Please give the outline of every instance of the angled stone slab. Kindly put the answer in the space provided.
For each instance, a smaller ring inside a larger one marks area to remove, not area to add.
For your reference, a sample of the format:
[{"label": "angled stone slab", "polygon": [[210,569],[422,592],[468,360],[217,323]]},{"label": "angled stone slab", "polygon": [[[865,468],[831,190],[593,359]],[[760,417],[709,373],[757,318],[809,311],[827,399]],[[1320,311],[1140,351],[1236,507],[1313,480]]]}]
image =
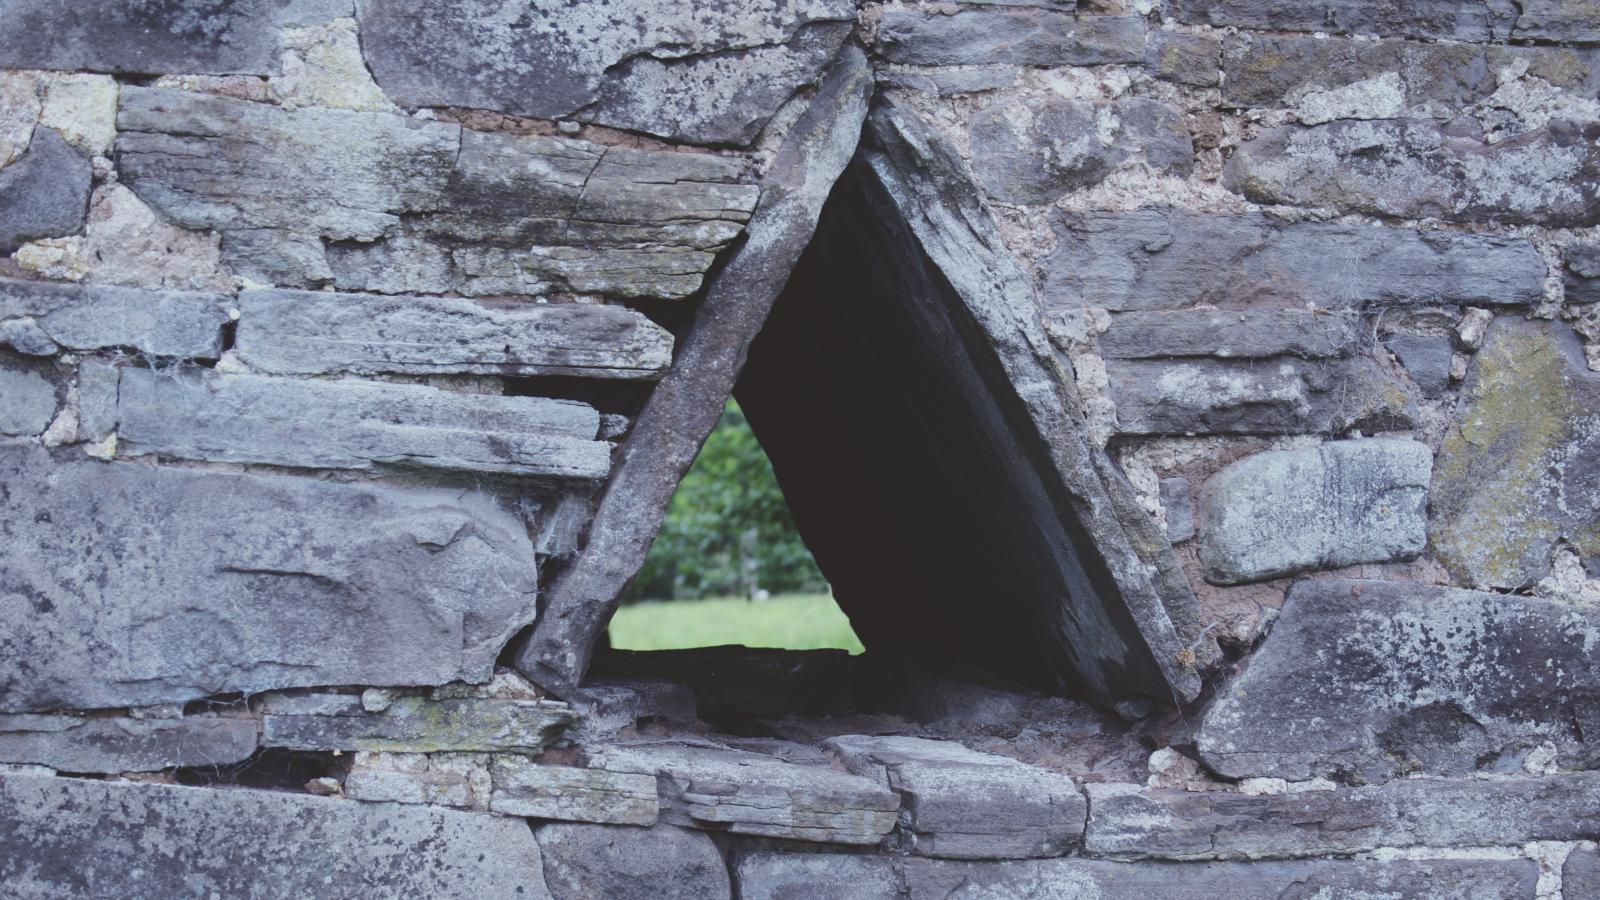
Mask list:
[{"label": "angled stone slab", "polygon": [[848,735],[829,739],[825,745],[850,772],[882,781],[903,798],[911,851],[920,855],[960,859],[996,859],[1062,855],[1081,841],[1087,805],[1073,779],[1004,757],[973,751],[957,743],[910,737],[879,737]]},{"label": "angled stone slab", "polygon": [[1409,773],[1458,774],[1480,770],[1517,771],[1527,752],[1546,741],[1553,742],[1565,767],[1584,767],[1600,756],[1590,742],[1600,719],[1600,668],[1589,648],[1600,638],[1600,614],[1588,607],[1532,597],[1517,597],[1416,584],[1337,579],[1302,581],[1292,589],[1279,619],[1240,677],[1227,687],[1206,715],[1196,741],[1206,765],[1228,777],[1278,777],[1297,780],[1338,772],[1355,772],[1373,781]]},{"label": "angled stone slab", "polygon": [[603,479],[609,468],[610,444],[596,440],[600,414],[584,403],[540,398],[466,394],[423,386],[354,380],[310,381],[196,370],[162,372],[146,369],[122,369],[116,403],[119,455],[274,464],[297,467],[365,470],[386,466],[582,479]]},{"label": "angled stone slab", "polygon": [[344,695],[283,697],[267,707],[261,725],[263,746],[302,750],[375,751],[426,753],[440,751],[540,751],[556,741],[575,718],[567,705],[548,701],[483,698],[449,698],[401,697],[379,712],[370,712],[357,705],[341,705]]},{"label": "angled stone slab", "polygon": [[258,725],[254,718],[207,717],[159,718],[135,718],[123,716],[83,716],[52,714],[0,715],[0,763],[43,765],[67,773],[114,773],[151,771],[173,767],[225,765],[246,759],[256,750]]},{"label": "angled stone slab", "polygon": [[0,278],[0,324],[13,323],[32,337],[26,348],[11,342],[20,351],[41,355],[60,351],[123,348],[158,357],[214,359],[221,355],[223,326],[229,321],[226,307],[232,303],[228,295],[201,292],[153,291],[117,286],[90,286]]},{"label": "angled stone slab", "polygon": [[1125,212],[1056,212],[1050,221],[1057,243],[1044,264],[1043,295],[1050,308],[1098,307],[1116,311],[1187,308],[1202,303],[1228,308],[1304,309],[1308,303],[1325,310],[1421,303],[1528,304],[1541,299],[1547,265],[1529,240],[1448,232],[1323,223],[1283,223],[1261,214],[1220,215],[1154,206]]},{"label": "angled stone slab", "polygon": [[494,788],[490,808],[499,813],[543,819],[625,825],[652,825],[660,818],[656,776],[652,773],[615,772],[602,769],[540,764],[521,756],[500,755],[494,758],[492,769]]},{"label": "angled stone slab", "polygon": [[1292,31],[1373,34],[1388,36],[1469,41],[1507,40],[1517,16],[1517,4],[1504,0],[1477,2],[1473,0],[1396,0],[1392,3],[1372,0],[1334,0],[1313,4],[1287,3],[1276,0],[1173,0],[1168,11],[1180,22],[1221,27]]},{"label": "angled stone slab", "polygon": [[1002,64],[1051,66],[1070,65],[1139,64],[1144,59],[1146,20],[1138,16],[1074,16],[1070,10],[1035,8],[1013,9],[963,9],[958,11],[906,8],[885,11],[877,29],[877,48],[890,63],[934,66]]},{"label": "angled stone slab", "polygon": [[11,896],[27,900],[76,896],[170,897],[201,895],[225,897],[388,898],[420,897],[551,900],[542,880],[540,849],[526,824],[516,819],[414,806],[375,804],[281,792],[6,775],[0,777],[0,879]]},{"label": "angled stone slab", "polygon": [[1536,840],[1574,840],[1591,833],[1600,821],[1600,773],[1585,772],[1541,778],[1401,779],[1381,785],[1253,796],[1236,793],[1149,789],[1123,784],[1088,784],[1090,810],[1086,847],[1093,854],[1120,859],[1260,859],[1352,854],[1387,847],[1460,847],[1517,846]]},{"label": "angled stone slab", "polygon": [[9,575],[0,593],[0,712],[181,703],[211,694],[333,684],[414,685],[488,679],[501,647],[535,616],[536,556],[523,521],[484,495],[430,489],[340,484],[289,477],[191,471],[127,463],[53,462],[43,448],[0,444],[0,569]]},{"label": "angled stone slab", "polygon": [[557,823],[543,826],[536,833],[544,862],[546,883],[555,900],[726,900],[732,895],[728,868],[710,835],[662,824],[651,828],[630,828],[599,825]]},{"label": "angled stone slab", "polygon": [[1202,493],[1200,558],[1209,580],[1223,585],[1262,580],[1314,569],[1405,560],[1417,557],[1427,544],[1426,500],[1432,465],[1432,451],[1423,443],[1407,440],[1377,438],[1352,441],[1333,441],[1311,448],[1258,453],[1230,465],[1209,479]]},{"label": "angled stone slab", "polygon": [[657,776],[660,792],[662,822],[750,835],[819,842],[866,845],[879,844],[894,827],[900,805],[899,798],[883,784],[825,767],[793,764],[771,756],[714,746],[660,743],[608,746],[590,761],[607,770]]},{"label": "angled stone slab", "polygon": [[[39,127],[34,130],[32,141],[23,155],[0,171],[0,254],[9,254],[28,241],[75,234],[82,230],[87,210],[92,171],[89,160],[70,146],[54,129]],[[0,22],[9,19],[0,9]]]},{"label": "angled stone slab", "polygon": [[1469,371],[1455,423],[1445,434],[1433,482],[1431,540],[1435,554],[1458,579],[1479,587],[1509,589],[1530,587],[1549,573],[1557,546],[1573,548],[1593,571],[1600,562],[1600,376],[1589,371],[1580,341],[1567,324],[1501,317],[1492,322]]},{"label": "angled stone slab", "polygon": [[620,306],[589,304],[493,304],[462,298],[376,295],[274,290],[246,290],[238,297],[240,316],[236,347],[241,358],[256,370],[277,374],[386,373],[423,374],[470,373],[510,375],[566,375],[621,379],[656,379],[672,364],[672,335],[639,312]]}]

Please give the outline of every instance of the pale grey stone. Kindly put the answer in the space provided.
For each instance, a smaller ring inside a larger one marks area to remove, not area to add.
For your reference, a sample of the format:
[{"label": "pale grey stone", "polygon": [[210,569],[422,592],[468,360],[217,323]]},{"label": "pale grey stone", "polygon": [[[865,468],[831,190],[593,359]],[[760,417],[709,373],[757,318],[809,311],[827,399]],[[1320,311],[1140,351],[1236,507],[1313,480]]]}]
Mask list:
[{"label": "pale grey stone", "polygon": [[116,405],[120,376],[118,367],[102,360],[90,358],[83,361],[78,368],[78,436],[82,440],[94,443],[102,442],[115,430],[117,418]]},{"label": "pale grey stone", "polygon": [[225,307],[231,299],[221,294],[172,291],[150,291],[127,287],[49,283],[0,278],[0,322],[25,320],[54,343],[71,350],[123,348],[157,357],[215,359],[221,354],[223,325],[229,320]]},{"label": "pale grey stone", "polygon": [[1520,777],[1480,779],[1401,779],[1380,785],[1262,795],[1144,788],[1129,784],[1091,784],[1087,849],[1093,854],[1120,859],[1259,859],[1360,853],[1386,847],[1460,847],[1519,846],[1532,840],[1570,840],[1591,832],[1600,818],[1600,773],[1577,773],[1540,778]]},{"label": "pale grey stone", "polygon": [[418,685],[487,678],[503,645],[535,616],[535,556],[522,521],[484,495],[451,490],[339,484],[297,478],[189,471],[124,463],[53,463],[40,447],[0,444],[0,481],[7,486],[0,507],[0,568],[9,574],[0,594],[0,712],[178,703],[212,694],[331,684]]},{"label": "pale grey stone", "polygon": [[1112,313],[1110,328],[1099,337],[1098,344],[1104,357],[1120,359],[1201,356],[1228,358],[1264,358],[1287,355],[1311,359],[1349,355],[1360,343],[1361,317],[1349,310],[1319,311],[1288,309],[1284,310],[1197,310],[1135,311]]},{"label": "pale grey stone", "polygon": [[381,712],[373,713],[357,708],[346,714],[312,714],[269,712],[262,717],[262,746],[304,750],[375,751],[409,752],[517,750],[536,753],[556,742],[575,717],[564,704],[541,701],[481,698],[459,699],[432,699],[421,697],[400,697]]},{"label": "pale grey stone", "polygon": [[1431,538],[1434,554],[1461,581],[1476,586],[1506,589],[1530,587],[1550,572],[1554,553],[1562,544],[1576,551],[1591,569],[1600,561],[1600,416],[1600,375],[1589,371],[1579,339],[1566,324],[1500,316],[1492,322],[1468,373],[1455,421],[1445,433],[1433,482]]},{"label": "pale grey stone", "polygon": [[1521,0],[1517,3],[1518,13],[1512,35],[1513,39],[1557,41],[1591,44],[1600,43],[1600,13],[1589,0]]},{"label": "pale grey stone", "polygon": [[1118,64],[1138,64],[1144,60],[1146,23],[1141,16],[1098,16],[1078,17],[1065,10],[1041,8],[947,10],[922,8],[885,10],[877,31],[877,50],[891,63],[914,65],[977,65],[1000,64],[1051,66]]},{"label": "pale grey stone", "polygon": [[0,716],[0,763],[45,765],[59,771],[78,773],[113,773],[150,771],[175,767],[226,765],[246,759],[256,750],[258,725],[254,718],[199,716],[179,718],[134,718],[123,716],[96,716],[17,714]]},{"label": "pale grey stone", "polygon": [[826,853],[809,854],[757,851],[742,856],[737,864],[736,877],[742,900],[902,900],[905,896],[897,858],[884,855],[850,855]]},{"label": "pale grey stone", "polygon": [[0,779],[0,880],[18,900],[70,897],[130,897],[333,898],[363,897],[384,900],[418,897],[549,900],[541,872],[541,851],[525,823],[515,819],[422,807],[371,804],[275,791],[206,788],[6,775]]},{"label": "pale grey stone", "polygon": [[1590,848],[1580,847],[1574,849],[1567,858],[1562,868],[1562,888],[1564,897],[1585,897],[1600,896],[1600,851]]},{"label": "pale grey stone", "polygon": [[295,467],[367,470],[383,465],[582,479],[603,479],[609,468],[610,445],[596,439],[600,416],[591,406],[573,401],[460,393],[425,386],[352,380],[311,381],[220,373],[210,370],[159,371],[122,369],[116,411],[120,455],[274,464]]},{"label": "pale grey stone", "polygon": [[900,803],[891,790],[870,780],[825,767],[793,764],[767,755],[712,746],[661,743],[608,746],[596,763],[610,771],[657,775],[661,796],[661,820],[668,823],[759,836],[846,844],[878,844],[894,827]]},{"label": "pale grey stone", "polygon": [[1452,221],[1579,227],[1600,223],[1600,122],[1576,123],[1564,119],[1496,144],[1457,134],[1437,123],[1417,120],[1339,121],[1310,127],[1282,126],[1240,145],[1224,167],[1223,184],[1256,203],[1337,209],[1341,212],[1400,218],[1439,218]]},{"label": "pale grey stone", "polygon": [[1227,466],[1207,481],[1202,494],[1200,557],[1208,580],[1225,585],[1262,580],[1314,569],[1412,559],[1427,545],[1427,495],[1433,456],[1426,444],[1409,440],[1377,438],[1329,442],[1316,447],[1258,453]]},{"label": "pale grey stone", "polygon": [[602,769],[540,764],[521,756],[500,756],[495,758],[492,768],[494,787],[490,808],[499,813],[545,819],[626,825],[652,825],[660,818],[656,775],[607,771]]},{"label": "pale grey stone", "polygon": [[488,809],[490,779],[487,755],[446,753],[435,754],[374,752],[358,752],[342,785],[343,796],[362,801],[437,805],[484,810]]},{"label": "pale grey stone", "polygon": [[1589,744],[1600,716],[1595,687],[1600,671],[1587,647],[1600,637],[1600,616],[1587,607],[1538,598],[1483,593],[1411,583],[1325,579],[1297,583],[1267,641],[1207,714],[1196,741],[1204,760],[1214,770],[1229,777],[1279,777],[1295,780],[1346,770],[1374,779],[1413,772],[1459,774],[1485,769],[1515,771],[1529,751],[1545,741],[1554,743],[1566,768],[1586,767],[1598,756]]},{"label": "pale grey stone", "polygon": [[1167,537],[1170,542],[1177,543],[1188,540],[1194,536],[1196,527],[1191,488],[1188,478],[1176,477],[1161,479],[1158,486],[1159,496],[1167,519]]},{"label": "pale grey stone", "polygon": [[855,20],[855,7],[846,0],[762,0],[741,3],[633,0],[601,0],[576,7],[552,0],[536,0],[509,10],[493,0],[478,0],[433,8],[396,0],[362,0],[358,4],[365,56],[379,84],[403,106],[456,106],[489,109],[540,118],[575,118],[697,143],[747,143],[787,99],[819,76]]},{"label": "pale grey stone", "polygon": [[[0,255],[9,254],[25,243],[43,238],[76,234],[82,230],[87,210],[92,172],[89,160],[71,146],[53,128],[37,127],[25,154],[0,171]],[[0,9],[0,23],[9,20]]]},{"label": "pale grey stone", "polygon": [[255,369],[276,374],[375,373],[443,374],[574,375],[600,378],[655,379],[668,369],[672,358],[672,335],[642,314],[620,306],[592,304],[491,304],[463,298],[376,295],[248,289],[239,295],[238,355]]},{"label": "pale grey stone", "polygon": [[1382,345],[1398,358],[1411,380],[1418,385],[1424,396],[1433,399],[1440,397],[1448,389],[1454,350],[1450,337],[1442,335],[1421,335],[1402,332],[1396,332],[1383,337]]},{"label": "pale grey stone", "polygon": [[1314,3],[1296,3],[1279,0],[1170,0],[1167,11],[1182,23],[1271,30],[1371,34],[1390,36],[1467,41],[1507,40],[1517,16],[1517,5],[1509,0],[1327,0]]},{"label": "pale grey stone", "polygon": [[61,349],[30,316],[10,319],[0,320],[0,347],[7,347],[25,355],[36,356],[47,356],[56,354]]},{"label": "pale grey stone", "polygon": [[881,781],[902,797],[905,809],[902,827],[906,828],[910,851],[919,855],[960,859],[1004,859],[1063,855],[1081,841],[1087,808],[1083,795],[1071,778],[1004,757],[973,751],[957,743],[913,737],[846,735],[829,739],[825,745],[850,772]]},{"label": "pale grey stone", "polygon": [[1583,244],[1567,248],[1563,255],[1565,296],[1569,302],[1582,303],[1600,302],[1600,244]]},{"label": "pale grey stone", "polygon": [[1148,206],[1131,212],[1056,213],[1052,225],[1058,245],[1044,262],[1043,295],[1051,308],[1098,307],[1114,310],[1180,309],[1199,304],[1293,308],[1345,309],[1365,305],[1429,303],[1518,304],[1540,300],[1547,265],[1529,241],[1495,236],[1323,223],[1282,223],[1262,214],[1219,215]]},{"label": "pale grey stone", "polygon": [[1216,87],[1222,76],[1222,41],[1215,36],[1163,31],[1151,31],[1145,64],[1158,78],[1198,87]]},{"label": "pale grey stone", "polygon": [[1041,204],[1053,201],[1066,193],[1098,184],[1114,171],[1140,165],[1156,173],[1184,175],[1193,169],[1193,145],[1180,109],[1145,97],[1114,101],[1056,99],[1031,103],[1028,116],[1022,119],[1011,106],[998,102],[972,117],[969,134],[973,154],[983,161],[974,168],[990,196],[1007,203]]},{"label": "pale grey stone", "polygon": [[728,869],[710,836],[664,824],[647,829],[584,824],[549,824],[538,829],[536,835],[543,857],[546,884],[555,900],[725,900],[732,895]]},{"label": "pale grey stone", "polygon": [[0,351],[0,435],[32,437],[42,434],[50,425],[56,414],[60,393],[50,374],[49,364]]}]

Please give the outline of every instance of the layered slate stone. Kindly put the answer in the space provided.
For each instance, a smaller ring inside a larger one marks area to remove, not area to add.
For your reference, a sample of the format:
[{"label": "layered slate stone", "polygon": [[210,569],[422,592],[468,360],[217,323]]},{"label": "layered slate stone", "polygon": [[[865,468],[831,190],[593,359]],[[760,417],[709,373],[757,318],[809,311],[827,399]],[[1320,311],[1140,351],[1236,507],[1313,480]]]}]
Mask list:
[{"label": "layered slate stone", "polygon": [[1600,774],[1579,773],[1541,778],[1401,779],[1380,785],[1262,795],[1141,788],[1122,784],[1088,784],[1091,813],[1085,845],[1091,853],[1119,859],[1258,859],[1359,853],[1385,847],[1517,846],[1533,840],[1572,840],[1591,833],[1600,821]]},{"label": "layered slate stone", "polygon": [[0,351],[0,435],[27,437],[39,436],[48,428],[55,417],[63,392],[53,367],[47,362]]},{"label": "layered slate stone", "polygon": [[279,72],[280,28],[303,25],[351,14],[351,0],[233,0],[221,4],[204,0],[166,0],[131,4],[122,0],[76,0],[68,7],[44,0],[7,0],[0,14],[0,68],[71,70],[128,74],[239,74],[270,75]]},{"label": "layered slate stone", "polygon": [[1223,584],[1263,580],[1313,569],[1413,559],[1421,553],[1427,544],[1426,502],[1433,454],[1425,444],[1409,440],[1376,438],[1325,443],[1317,447],[1258,453],[1230,465],[1208,480],[1202,494],[1200,557],[1208,580]]},{"label": "layered slate stone", "polygon": [[543,856],[545,881],[554,900],[589,900],[594,897],[609,900],[726,900],[732,895],[728,869],[712,839],[704,833],[663,825],[647,828],[558,823],[543,826],[535,833]]},{"label": "layered slate stone", "polygon": [[491,698],[429,698],[417,696],[399,697],[381,711],[367,711],[356,695],[311,695],[272,697],[265,707],[261,722],[262,746],[304,750],[436,752],[441,751],[540,751],[555,742],[575,718],[566,704],[547,701]]},{"label": "layered slate stone", "polygon": [[122,348],[155,357],[214,359],[221,355],[222,333],[231,299],[223,294],[171,291],[150,291],[127,287],[49,283],[0,278],[0,337],[20,352],[41,355],[67,350]]},{"label": "layered slate stone", "polygon": [[1276,624],[1241,676],[1228,686],[1207,714],[1196,741],[1206,765],[1228,777],[1278,777],[1297,780],[1338,772],[1354,772],[1372,781],[1413,772],[1450,775],[1480,771],[1517,771],[1528,752],[1546,741],[1553,744],[1566,768],[1585,767],[1598,757],[1588,742],[1600,717],[1600,669],[1588,648],[1600,637],[1600,614],[1588,607],[1534,597],[1516,597],[1409,583],[1321,579],[1296,583]]},{"label": "layered slate stone", "polygon": [[366,470],[391,466],[583,479],[604,478],[609,468],[610,444],[598,440],[599,414],[585,403],[540,398],[466,394],[423,386],[352,380],[310,381],[196,370],[162,372],[146,369],[122,369],[115,401],[120,455],[273,464],[305,468]]},{"label": "layered slate stone", "polygon": [[620,306],[580,303],[494,303],[464,298],[374,295],[264,289],[243,291],[237,300],[240,313],[236,348],[241,358],[256,370],[276,374],[309,375],[341,373],[564,375],[622,379],[655,379],[672,364],[672,335],[639,312]]},{"label": "layered slate stone", "polygon": [[889,63],[933,66],[1002,64],[1040,66],[1069,66],[1140,63],[1144,59],[1146,24],[1142,16],[1075,16],[1068,10],[1037,8],[988,8],[972,9],[910,8],[885,10],[877,28],[877,49]]},{"label": "layered slate stone", "polygon": [[897,795],[877,782],[824,767],[790,763],[769,755],[713,746],[662,743],[608,746],[593,761],[609,771],[655,775],[659,782],[662,822],[750,835],[845,844],[878,844],[894,827],[900,804]]},{"label": "layered slate stone", "polygon": [[175,897],[199,894],[232,897],[271,895],[334,899],[361,896],[550,899],[542,881],[540,848],[525,823],[515,819],[421,807],[370,804],[300,794],[244,789],[219,790],[158,784],[4,775],[0,782],[0,881],[16,897],[107,896]]},{"label": "layered slate stone", "polygon": [[603,769],[541,764],[520,756],[496,756],[492,765],[494,791],[490,806],[496,812],[542,819],[625,825],[652,825],[660,818],[656,776],[652,773],[614,772]]},{"label": "layered slate stone", "polygon": [[1281,0],[1173,0],[1168,10],[1179,22],[1251,29],[1376,35],[1475,42],[1507,39],[1517,18],[1517,4],[1504,0],[1397,0],[1328,0],[1316,3],[1294,3]]},{"label": "layered slate stone", "polygon": [[395,292],[494,294],[596,293],[625,297],[683,297],[695,292],[715,253],[740,233],[757,196],[739,158],[605,146],[568,138],[481,132],[396,114],[322,109],[292,110],[172,89],[126,88],[119,108],[117,154],[120,177],[145,201],[181,226],[222,231],[225,254],[235,271],[273,283]]},{"label": "layered slate stone", "polygon": [[1600,20],[1592,4],[1584,0],[1523,0],[1517,5],[1519,11],[1512,34],[1515,39],[1562,41],[1591,44],[1600,43]]},{"label": "layered slate stone", "polygon": [[173,767],[225,765],[245,760],[256,750],[258,725],[253,718],[212,716],[169,717],[87,716],[59,714],[0,714],[0,763],[41,765],[72,773],[113,773],[157,770]]},{"label": "layered slate stone", "polygon": [[365,57],[381,87],[403,106],[452,106],[482,108],[540,118],[572,118],[694,143],[748,143],[786,100],[819,77],[851,28],[856,10],[848,0],[763,0],[753,3],[629,0],[604,0],[575,7],[551,0],[536,0],[509,10],[493,0],[477,0],[434,9],[399,0],[361,0],[358,4]]},{"label": "layered slate stone", "polygon": [[1341,121],[1309,127],[1283,126],[1240,146],[1223,169],[1224,185],[1257,203],[1326,208],[1352,213],[1401,218],[1439,218],[1451,221],[1579,227],[1600,223],[1600,124],[1558,120],[1522,135],[1492,144],[1431,121],[1388,120],[1380,121]]},{"label": "layered slate stone", "polygon": [[1495,305],[1528,303],[1540,300],[1547,266],[1530,241],[1496,236],[1325,223],[1285,223],[1261,214],[1217,215],[1156,206],[1125,212],[1055,212],[1052,224],[1057,246],[1044,263],[1043,292],[1046,305],[1056,308],[1097,307],[1115,310],[1179,309],[1203,303],[1228,308],[1246,307],[1347,309],[1366,305],[1396,305],[1428,302]]},{"label": "layered slate stone", "polygon": [[9,254],[23,244],[38,239],[76,234],[82,230],[87,210],[92,171],[89,160],[67,143],[57,131],[40,126],[34,130],[31,143],[21,157],[0,170],[0,254]]},{"label": "layered slate stone", "polygon": [[1592,569],[1600,560],[1600,376],[1588,371],[1581,343],[1566,324],[1500,317],[1490,325],[1464,385],[1462,410],[1445,436],[1433,485],[1431,539],[1435,553],[1457,578],[1480,587],[1515,588],[1530,586],[1550,572],[1553,555],[1560,544],[1574,549]]},{"label": "layered slate stone", "polygon": [[1137,166],[1159,174],[1186,175],[1193,169],[1193,145],[1181,109],[1142,97],[1109,102],[1055,99],[1029,104],[1027,117],[1018,116],[1016,108],[998,103],[972,117],[969,135],[972,151],[986,161],[976,170],[990,196],[1005,203],[1038,204],[1049,203],[1066,193],[1098,184],[1114,171]]},{"label": "layered slate stone", "polygon": [[297,478],[193,471],[123,463],[53,462],[42,448],[0,444],[0,479],[6,486],[0,519],[0,569],[7,573],[0,595],[0,711],[114,707],[181,702],[216,693],[332,684],[411,685],[488,679],[500,648],[535,615],[535,552],[524,522],[483,495],[458,491],[331,483]]},{"label": "layered slate stone", "polygon": [[880,780],[904,798],[905,820],[911,850],[920,855],[961,859],[1040,857],[1062,855],[1081,840],[1087,805],[1073,779],[1007,758],[973,751],[957,743],[910,737],[876,737],[849,735],[830,739],[825,745],[853,773]]},{"label": "layered slate stone", "polygon": [[1109,328],[1098,337],[1098,346],[1104,358],[1123,359],[1202,356],[1255,359],[1285,356],[1313,359],[1347,355],[1359,344],[1360,317],[1351,310],[1317,311],[1298,309],[1252,310],[1187,310],[1114,312]]}]

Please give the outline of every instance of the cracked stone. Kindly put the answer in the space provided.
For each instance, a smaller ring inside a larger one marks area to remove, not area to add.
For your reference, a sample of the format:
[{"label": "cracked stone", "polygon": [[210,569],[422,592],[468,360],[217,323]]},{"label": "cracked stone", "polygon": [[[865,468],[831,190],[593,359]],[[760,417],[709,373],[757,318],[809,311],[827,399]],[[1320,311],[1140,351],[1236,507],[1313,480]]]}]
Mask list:
[{"label": "cracked stone", "polygon": [[491,790],[491,778],[486,755],[466,753],[400,753],[363,751],[355,754],[349,774],[345,778],[341,789],[345,796],[362,801],[441,805],[467,809],[488,810]]},{"label": "cracked stone", "polygon": [[566,704],[532,700],[398,698],[382,712],[369,713],[356,702],[341,706],[334,698],[311,695],[276,698],[262,717],[262,746],[301,750],[376,751],[422,753],[441,751],[513,751],[538,752],[555,742],[575,719]]},{"label": "cracked stone", "polygon": [[82,230],[86,213],[92,172],[89,160],[73,148],[52,128],[36,127],[27,151],[0,172],[0,254],[9,254],[28,241],[74,234]]},{"label": "cracked stone", "polygon": [[877,28],[877,48],[889,63],[936,66],[1005,64],[1035,66],[1075,66],[1141,63],[1145,57],[1146,20],[1138,16],[1103,16],[1077,17],[1066,11],[1051,9],[977,9],[949,10],[905,8],[885,11]]},{"label": "cracked stone", "polygon": [[543,819],[626,825],[653,825],[659,818],[656,775],[644,773],[607,771],[603,769],[540,764],[520,756],[500,756],[495,758],[492,769],[494,786],[491,808],[499,813]]},{"label": "cracked stone", "polygon": [[34,715],[0,715],[0,763],[45,765],[62,772],[109,774],[179,767],[225,765],[245,760],[256,750],[257,724],[253,718],[205,717],[159,718],[134,718],[118,716]]},{"label": "cracked stone", "polygon": [[41,334],[62,347],[75,350],[125,348],[158,357],[215,359],[221,354],[223,325],[229,320],[224,307],[232,301],[226,295],[194,292],[148,291],[122,287],[61,284],[0,278],[0,323],[31,319],[30,340],[37,344]]}]

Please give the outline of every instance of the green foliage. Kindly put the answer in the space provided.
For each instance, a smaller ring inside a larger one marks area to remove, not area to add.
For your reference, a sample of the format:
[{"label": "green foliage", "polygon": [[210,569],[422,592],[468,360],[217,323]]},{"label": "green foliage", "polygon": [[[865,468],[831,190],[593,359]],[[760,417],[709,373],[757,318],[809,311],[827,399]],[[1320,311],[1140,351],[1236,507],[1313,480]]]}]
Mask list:
[{"label": "green foliage", "polygon": [[621,608],[609,624],[612,647],[630,650],[660,650],[737,644],[754,647],[771,647],[795,650],[837,648],[860,654],[863,648],[842,611],[829,595],[788,595],[755,602],[740,598],[726,598],[634,603]]},{"label": "green foliage", "polygon": [[735,596],[751,597],[763,590],[773,593],[812,592],[826,589],[826,583],[797,532],[771,466],[737,403],[731,399],[719,422],[675,494],[662,529],[642,569],[629,588],[627,599],[674,599]]}]

